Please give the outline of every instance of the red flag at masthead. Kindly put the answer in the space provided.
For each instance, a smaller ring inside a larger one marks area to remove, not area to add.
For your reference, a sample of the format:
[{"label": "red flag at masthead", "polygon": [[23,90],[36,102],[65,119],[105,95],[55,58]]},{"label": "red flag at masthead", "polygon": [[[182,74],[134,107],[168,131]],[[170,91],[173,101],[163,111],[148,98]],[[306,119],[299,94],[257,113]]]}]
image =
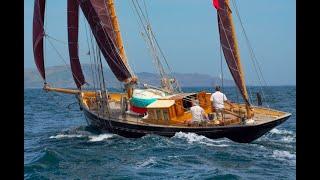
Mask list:
[{"label": "red flag at masthead", "polygon": [[221,8],[219,6],[219,0],[212,0],[213,4],[213,6],[217,9]]}]

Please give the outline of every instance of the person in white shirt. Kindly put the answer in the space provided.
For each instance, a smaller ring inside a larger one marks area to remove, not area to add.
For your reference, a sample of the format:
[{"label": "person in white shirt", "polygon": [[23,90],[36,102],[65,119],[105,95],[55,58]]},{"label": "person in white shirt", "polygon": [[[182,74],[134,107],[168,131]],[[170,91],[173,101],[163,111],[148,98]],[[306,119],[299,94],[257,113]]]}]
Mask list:
[{"label": "person in white shirt", "polygon": [[211,94],[210,101],[212,102],[212,106],[214,109],[216,113],[218,118],[223,117],[224,105],[225,101],[226,103],[230,103],[227,98],[226,95],[221,92],[220,91],[220,86],[216,86],[215,88],[216,92]]},{"label": "person in white shirt", "polygon": [[192,116],[192,117],[191,121],[188,121],[188,123],[200,123],[204,121],[208,120],[208,117],[203,108],[199,106],[199,101],[197,100],[192,100],[192,105],[193,105],[190,109]]}]

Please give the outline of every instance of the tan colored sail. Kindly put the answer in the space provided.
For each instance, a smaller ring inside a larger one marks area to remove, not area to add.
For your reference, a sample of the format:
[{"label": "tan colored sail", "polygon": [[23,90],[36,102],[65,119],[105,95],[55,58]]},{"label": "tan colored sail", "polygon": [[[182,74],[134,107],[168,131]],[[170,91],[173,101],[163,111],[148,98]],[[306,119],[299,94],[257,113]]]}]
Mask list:
[{"label": "tan colored sail", "polygon": [[106,0],[107,2],[107,7],[109,11],[112,24],[114,32],[115,32],[116,38],[116,42],[115,42],[117,47],[118,47],[120,54],[121,57],[125,64],[128,65],[127,63],[127,59],[123,44],[122,37],[121,38],[120,28],[116,14],[115,8],[114,5],[114,0]]},{"label": "tan colored sail", "polygon": [[218,4],[217,11],[219,31],[220,37],[220,41],[223,52],[228,66],[234,80],[241,93],[242,96],[247,106],[247,117],[250,118],[253,116],[249,101],[249,98],[245,84],[244,73],[242,66],[241,61],[235,30],[232,17],[232,12],[229,5],[229,0],[218,0]]},{"label": "tan colored sail", "polygon": [[[107,2],[107,7],[109,11],[112,25],[115,33],[116,45],[118,47],[120,54],[122,60],[127,67],[129,69],[130,69],[124,47],[120,31],[120,25],[119,25],[114,4],[114,0],[106,0]],[[138,77],[134,76],[125,81],[126,83],[130,84],[134,84],[137,82],[137,78]],[[130,98],[132,95],[133,87],[130,85],[128,85],[126,89],[127,89],[127,93]]]}]

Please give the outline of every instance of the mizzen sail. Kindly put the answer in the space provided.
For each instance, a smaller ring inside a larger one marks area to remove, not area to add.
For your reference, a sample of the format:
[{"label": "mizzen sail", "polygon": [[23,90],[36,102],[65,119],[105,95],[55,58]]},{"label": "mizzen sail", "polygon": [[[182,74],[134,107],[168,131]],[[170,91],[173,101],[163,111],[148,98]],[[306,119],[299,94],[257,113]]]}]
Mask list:
[{"label": "mizzen sail", "polygon": [[67,14],[68,34],[68,43],[69,51],[70,63],[73,77],[75,82],[78,89],[80,89],[83,84],[85,83],[85,79],[82,70],[78,54],[78,44],[79,14],[79,5],[77,1],[73,0],[68,0],[67,5]]},{"label": "mizzen sail", "polygon": [[78,0],[81,8],[89,24],[100,49],[110,68],[115,75],[119,81],[125,82],[129,79],[133,77],[130,71],[129,67],[123,60],[120,54],[119,48],[117,47],[116,40],[116,34],[115,34],[111,19],[112,18],[109,11],[107,7],[106,0]]},{"label": "mizzen sail", "polygon": [[217,10],[218,24],[220,37],[220,43],[228,66],[234,80],[241,93],[241,94],[247,105],[249,105],[249,99],[248,94],[246,88],[244,77],[244,73],[242,67],[240,59],[240,55],[237,43],[236,35],[233,23],[231,10],[229,6],[229,0],[213,0],[213,4],[214,6]]},{"label": "mizzen sail", "polygon": [[33,26],[33,48],[35,63],[40,74],[44,81],[46,79],[45,74],[44,59],[43,42],[43,38],[45,34],[44,31],[44,21],[45,5],[46,1],[44,0],[35,0],[34,7]]}]

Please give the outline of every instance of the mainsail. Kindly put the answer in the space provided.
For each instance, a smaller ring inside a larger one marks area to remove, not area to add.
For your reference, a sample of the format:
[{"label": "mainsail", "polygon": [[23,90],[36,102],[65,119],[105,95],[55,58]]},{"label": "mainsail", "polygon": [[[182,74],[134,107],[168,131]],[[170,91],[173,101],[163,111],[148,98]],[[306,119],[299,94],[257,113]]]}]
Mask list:
[{"label": "mainsail", "polygon": [[106,0],[78,0],[81,8],[87,20],[90,25],[91,29],[99,47],[109,66],[112,71],[115,75],[119,81],[125,82],[132,78],[132,75],[127,65],[121,57],[119,49],[116,44],[116,34],[115,34],[111,19],[112,19],[111,13],[107,7]]},{"label": "mainsail", "polygon": [[84,83],[85,83],[85,79],[82,71],[80,61],[79,63],[78,48],[78,36],[79,6],[78,2],[74,0],[68,0],[67,7],[67,14],[68,34],[68,42],[69,52],[70,62],[73,78],[79,90]]},{"label": "mainsail", "polygon": [[43,38],[45,34],[44,31],[44,20],[45,4],[45,0],[35,0],[34,7],[33,26],[33,48],[35,63],[39,72],[40,72],[41,77],[45,80],[45,72],[44,61],[43,42]]},{"label": "mainsail", "polygon": [[213,4],[214,6],[217,10],[218,24],[220,37],[220,41],[223,52],[228,66],[234,80],[241,93],[242,96],[247,105],[250,105],[249,100],[248,94],[246,88],[244,77],[244,75],[241,64],[239,51],[236,38],[231,12],[231,10],[229,6],[229,0],[213,0]]},{"label": "mainsail", "polygon": [[121,58],[128,67],[127,60],[127,59],[124,48],[120,31],[120,28],[116,14],[115,8],[114,5],[114,0],[107,0],[107,4],[108,10],[110,13],[110,17],[115,35],[116,44],[119,50]]}]

